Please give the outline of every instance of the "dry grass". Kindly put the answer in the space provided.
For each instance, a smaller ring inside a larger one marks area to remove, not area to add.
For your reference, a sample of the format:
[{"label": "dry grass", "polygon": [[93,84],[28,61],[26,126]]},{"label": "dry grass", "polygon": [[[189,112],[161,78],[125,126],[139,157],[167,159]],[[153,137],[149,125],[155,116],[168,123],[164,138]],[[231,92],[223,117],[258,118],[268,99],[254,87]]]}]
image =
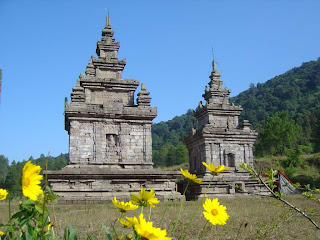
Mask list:
[{"label": "dry grass", "polygon": [[[227,211],[230,217],[225,226],[213,226],[208,224],[205,230],[203,239],[309,239],[320,239],[320,231],[315,228],[308,220],[292,210],[288,210],[284,205],[275,199],[268,197],[262,197],[247,196],[249,197],[225,198],[220,198],[220,203],[227,206]],[[55,222],[55,228],[58,234],[61,236],[65,227],[69,225],[73,226],[78,232],[81,239],[85,239],[87,234],[93,235],[100,239],[107,239],[102,229],[101,224],[103,223],[107,226],[112,226],[120,214],[110,202],[105,204],[89,205],[55,205],[52,217]],[[161,227],[170,231],[172,223],[178,214],[179,202],[170,202],[169,204],[161,203],[153,209],[151,219],[156,227],[160,227],[160,223],[161,217],[165,214],[164,220]],[[309,213],[310,207],[318,212],[313,216],[315,222],[320,223],[320,205],[313,201],[306,199],[299,195],[285,197],[293,204]],[[186,239],[197,239],[200,231],[205,223],[202,206],[190,226],[186,232]],[[175,232],[174,237],[178,237],[182,227],[186,225],[196,207],[198,206],[199,202],[189,201],[191,202],[185,202],[180,222]],[[3,223],[7,221],[7,202],[0,202],[0,222]],[[128,215],[131,216],[138,216],[141,210],[135,210]],[[145,209],[145,216],[147,217],[149,209]],[[17,210],[17,202],[12,206]],[[118,226],[119,232],[122,226]]]}]

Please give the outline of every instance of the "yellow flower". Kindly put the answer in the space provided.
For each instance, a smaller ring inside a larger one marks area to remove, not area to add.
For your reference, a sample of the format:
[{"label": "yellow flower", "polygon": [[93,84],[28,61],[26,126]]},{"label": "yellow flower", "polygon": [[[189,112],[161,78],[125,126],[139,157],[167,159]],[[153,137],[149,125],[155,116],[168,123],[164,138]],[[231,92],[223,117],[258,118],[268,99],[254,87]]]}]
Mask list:
[{"label": "yellow flower", "polygon": [[43,192],[39,184],[40,184],[42,179],[43,179],[43,176],[39,174],[41,170],[41,167],[33,164],[29,160],[24,166],[22,172],[22,192],[24,196],[29,198],[32,200],[36,201],[38,196],[39,195],[43,193]]},{"label": "yellow flower", "polygon": [[48,223],[46,227],[45,225],[44,231],[45,233],[49,231],[54,224],[52,223],[54,222],[49,222],[49,225]]},{"label": "yellow flower", "polygon": [[229,169],[229,167],[226,167],[223,165],[216,166],[211,163],[208,165],[204,162],[202,162],[203,165],[209,170],[210,170],[213,175],[218,175],[216,174],[224,171],[225,171]]},{"label": "yellow flower", "polygon": [[126,238],[127,240],[131,240],[133,237],[134,236],[130,233],[129,232],[126,236]]},{"label": "yellow flower", "polygon": [[170,239],[172,238],[166,237],[166,230],[161,230],[160,228],[156,228],[152,226],[154,224],[151,222],[147,222],[144,218],[143,214],[141,213],[139,217],[138,222],[134,225],[134,229],[139,236],[141,236],[142,239],[151,240],[172,240]]},{"label": "yellow flower", "polygon": [[202,184],[202,181],[204,180],[197,178],[198,177],[194,174],[189,173],[189,171],[187,170],[180,169],[182,174],[185,178],[187,178],[188,181],[192,181],[199,184]]},{"label": "yellow flower", "polygon": [[6,198],[8,194],[7,190],[5,189],[0,188],[0,201],[6,199]]},{"label": "yellow flower", "polygon": [[131,201],[127,202],[119,201],[118,202],[115,196],[114,199],[113,198],[112,202],[121,212],[125,212],[130,210],[134,210],[138,208],[139,207],[131,203]]},{"label": "yellow flower", "polygon": [[4,232],[0,231],[0,236],[3,236],[4,234]]},{"label": "yellow flower", "polygon": [[159,202],[160,201],[156,198],[154,198],[155,194],[154,190],[152,190],[149,192],[144,189],[141,189],[139,192],[139,196],[135,194],[131,194],[132,202],[144,207],[148,206],[155,207],[154,203],[155,204],[158,204]]},{"label": "yellow flower", "polygon": [[131,228],[135,224],[139,221],[138,220],[136,217],[133,217],[129,218],[131,217],[126,217],[128,221],[125,220],[121,218],[122,219],[118,219],[121,224],[125,227]]},{"label": "yellow flower", "polygon": [[218,224],[220,225],[224,225],[226,224],[226,220],[230,218],[226,212],[226,207],[220,204],[217,198],[213,199],[212,200],[207,198],[205,201],[205,204],[204,202],[203,207],[205,211],[203,212],[204,216],[208,221],[214,225]]}]

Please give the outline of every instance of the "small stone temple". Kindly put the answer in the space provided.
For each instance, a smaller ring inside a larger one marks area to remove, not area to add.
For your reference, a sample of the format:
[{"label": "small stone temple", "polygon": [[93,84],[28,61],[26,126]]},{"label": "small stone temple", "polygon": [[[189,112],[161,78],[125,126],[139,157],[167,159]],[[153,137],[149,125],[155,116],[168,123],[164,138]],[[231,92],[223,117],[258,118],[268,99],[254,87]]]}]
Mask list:
[{"label": "small stone temple", "polygon": [[237,106],[229,103],[229,97],[231,90],[222,87],[223,81],[220,79],[221,75],[216,68],[216,63],[214,60],[210,77],[210,81],[206,87],[203,96],[205,103],[200,102],[195,112],[195,116],[198,121],[198,130],[192,129],[190,135],[185,141],[187,147],[189,152],[189,170],[190,172],[204,177],[204,184],[200,186],[198,185],[191,186],[189,193],[189,198],[196,198],[203,194],[212,177],[202,162],[209,163],[216,165],[224,165],[230,167],[228,171],[215,177],[211,187],[208,191],[209,195],[233,194],[237,192],[242,193],[246,192],[255,193],[261,192],[261,185],[255,180],[251,180],[249,174],[244,172],[239,166],[242,162],[253,166],[253,153],[252,149],[258,135],[255,131],[250,129],[250,123],[246,120],[239,124],[239,116],[242,110],[242,106]]},{"label": "small stone temple", "polygon": [[161,172],[153,169],[152,156],[152,142],[151,127],[152,121],[157,115],[157,109],[151,107],[151,99],[145,85],[141,83],[141,89],[137,95],[136,104],[134,95],[140,81],[132,79],[122,79],[122,74],[127,59],[119,60],[117,55],[120,45],[113,37],[114,32],[110,24],[110,19],[108,15],[105,27],[102,31],[102,38],[97,44],[96,52],[98,57],[91,57],[86,68],[85,74],[80,74],[76,86],[72,89],[71,102],[65,101],[65,129],[69,135],[69,165],[60,171],[48,171],[48,181],[53,190],[58,194],[60,202],[79,203],[97,202],[111,199],[115,197],[122,200],[128,200],[131,193],[136,193],[142,188],[155,190],[158,199],[172,199],[181,198],[181,194],[177,192],[177,179],[180,174],[176,172]]}]

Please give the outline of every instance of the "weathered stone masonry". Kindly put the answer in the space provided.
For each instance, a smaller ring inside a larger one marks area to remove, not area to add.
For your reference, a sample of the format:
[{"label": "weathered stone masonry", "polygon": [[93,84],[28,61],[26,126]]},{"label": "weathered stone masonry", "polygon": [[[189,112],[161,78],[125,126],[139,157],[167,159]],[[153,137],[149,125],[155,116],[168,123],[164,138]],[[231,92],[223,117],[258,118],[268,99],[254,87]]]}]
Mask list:
[{"label": "weathered stone masonry", "polygon": [[192,134],[185,141],[189,151],[189,167],[191,172],[201,174],[207,171],[201,162],[212,163],[215,165],[223,165],[234,168],[238,171],[240,163],[253,164],[253,156],[252,147],[257,137],[257,133],[250,129],[250,123],[246,120],[239,125],[238,118],[243,108],[229,103],[229,98],[230,90],[222,87],[223,82],[220,78],[221,74],[216,69],[216,64],[213,60],[213,69],[210,77],[209,88],[206,86],[203,96],[206,102],[204,106],[201,101],[196,110],[195,115],[199,122],[198,132],[192,131]]},{"label": "weathered stone masonry", "polygon": [[[71,102],[65,101],[65,128],[69,135],[69,165],[59,171],[48,171],[48,181],[51,187],[59,195],[59,202],[78,203],[104,202],[115,197],[121,200],[130,200],[130,193],[137,193],[142,188],[155,190],[157,197],[162,200],[179,199],[183,197],[177,190],[177,185],[182,173],[175,171],[161,171],[153,169],[152,156],[152,142],[151,127],[152,121],[157,115],[157,109],[151,107],[151,98],[143,83],[135,103],[134,94],[139,85],[139,81],[131,79],[122,79],[122,72],[126,64],[126,60],[119,60],[117,56],[120,44],[114,40],[109,16],[105,27],[102,31],[102,39],[98,41],[96,51],[98,58],[91,57],[84,74],[80,74],[76,86],[72,89]],[[213,179],[211,186],[207,192],[207,196],[212,197],[219,195],[242,193],[262,193],[262,186],[255,180],[251,180],[249,174],[239,170],[239,164],[244,162],[252,165],[253,161],[252,147],[258,134],[251,129],[248,121],[238,124],[238,118],[243,108],[229,103],[230,90],[222,87],[221,75],[216,69],[214,61],[213,68],[210,78],[209,87],[206,87],[203,96],[206,102],[205,106],[200,102],[195,115],[199,123],[198,131],[192,130],[192,134],[186,139],[185,143],[189,151],[189,170],[204,179],[204,184],[190,184],[187,194],[187,199],[194,199],[203,196],[211,180],[211,176],[201,162],[230,166],[230,170]],[[183,180],[179,185],[180,193],[184,188]]]},{"label": "weathered stone masonry", "polygon": [[182,198],[181,194],[176,192],[179,173],[175,172],[153,170],[152,155],[152,142],[151,127],[152,121],[157,115],[157,109],[150,106],[151,98],[143,83],[135,103],[134,94],[140,82],[132,79],[122,79],[122,72],[126,64],[126,60],[119,60],[117,56],[120,45],[113,37],[113,31],[110,25],[110,18],[106,17],[106,27],[102,31],[102,40],[98,41],[96,52],[99,58],[91,57],[85,71],[86,75],[80,74],[76,87],[72,88],[71,102],[65,101],[65,128],[69,135],[69,165],[59,171],[48,171],[48,181],[51,187],[59,195],[59,202],[78,203],[104,202],[115,198],[122,200],[130,200],[130,193],[136,193],[143,188],[156,191],[156,196],[160,199],[165,200]]},{"label": "weathered stone masonry", "polygon": [[229,98],[230,90],[222,87],[221,75],[216,68],[216,62],[213,60],[213,69],[209,77],[210,81],[205,88],[205,92],[202,96],[204,97],[206,103],[203,105],[201,101],[196,109],[195,116],[199,122],[198,130],[192,129],[190,136],[184,141],[189,151],[189,171],[196,174],[204,178],[204,184],[200,185],[191,185],[187,194],[187,199],[194,199],[204,195],[207,187],[212,179],[208,169],[203,166],[202,162],[228,166],[229,170],[214,177],[210,188],[207,193],[208,196],[226,195],[238,193],[244,193],[263,194],[263,186],[256,181],[251,179],[248,173],[244,172],[239,166],[242,162],[253,166],[253,153],[252,148],[257,137],[257,133],[250,129],[250,124],[246,119],[239,125],[238,118],[243,108],[229,103]]},{"label": "weathered stone masonry", "polygon": [[141,91],[138,93],[137,104],[134,103],[134,93],[139,85],[139,81],[131,79],[121,79],[122,72],[126,64],[126,60],[118,60],[117,55],[120,46],[119,42],[115,42],[110,24],[110,19],[108,16],[106,25],[102,32],[102,39],[97,44],[97,53],[100,58],[91,57],[86,69],[86,75],[81,74],[77,81],[77,85],[73,90],[71,96],[71,103],[65,102],[65,128],[69,134],[69,149],[70,165],[104,165],[115,168],[123,168],[127,169],[138,168],[152,168],[152,145],[151,128],[152,120],[157,116],[157,109],[150,106],[151,99],[144,84],[141,85]]}]

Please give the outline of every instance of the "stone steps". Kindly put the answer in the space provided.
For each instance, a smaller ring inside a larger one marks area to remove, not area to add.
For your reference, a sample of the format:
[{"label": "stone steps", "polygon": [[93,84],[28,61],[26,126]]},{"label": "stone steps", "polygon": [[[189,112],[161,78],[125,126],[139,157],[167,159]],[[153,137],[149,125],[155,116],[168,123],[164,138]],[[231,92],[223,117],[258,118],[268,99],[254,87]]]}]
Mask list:
[{"label": "stone steps", "polygon": [[[250,194],[264,196],[269,195],[268,191],[263,184],[259,183],[257,179],[252,179],[250,175],[246,172],[241,172],[234,171],[233,173],[231,168],[226,172],[222,173],[217,176],[214,176],[212,181],[212,175],[205,175],[203,179],[203,184],[190,184],[186,194],[187,200],[194,200],[204,196],[211,197],[225,196],[238,195],[246,195]],[[179,184],[179,192],[183,191],[186,185],[186,181]],[[207,187],[211,184],[208,190]]]}]

